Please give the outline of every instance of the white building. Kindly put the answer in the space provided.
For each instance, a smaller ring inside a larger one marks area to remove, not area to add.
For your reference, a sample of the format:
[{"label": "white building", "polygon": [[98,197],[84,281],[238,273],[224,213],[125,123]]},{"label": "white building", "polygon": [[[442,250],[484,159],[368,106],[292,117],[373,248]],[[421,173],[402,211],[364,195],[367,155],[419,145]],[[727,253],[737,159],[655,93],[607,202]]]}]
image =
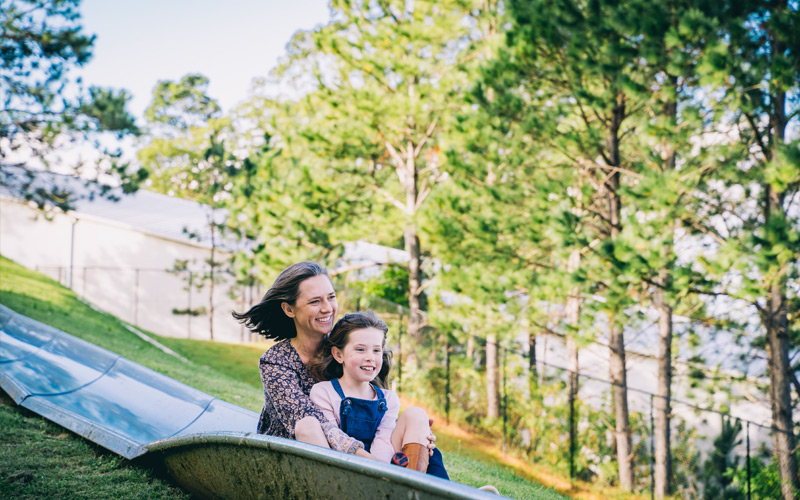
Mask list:
[{"label": "white building", "polygon": [[[67,213],[53,210],[46,215],[17,196],[8,185],[0,187],[0,254],[30,268],[44,273],[64,284],[98,307],[146,330],[165,336],[199,339],[209,339],[211,335],[209,294],[208,261],[211,255],[210,218],[214,215],[209,207],[193,202],[141,190],[132,195],[120,195],[117,202],[97,196],[78,179],[46,173],[47,182],[56,182],[79,195],[74,210]],[[230,274],[223,272],[234,248],[230,241],[215,244],[215,262],[223,264],[216,270],[218,279],[214,288],[213,332],[215,340],[234,342],[251,340],[249,333],[230,316],[232,310],[240,311],[259,299],[258,291],[251,287],[237,286]],[[174,272],[184,261],[186,270]],[[190,277],[195,286],[187,286]]]}]

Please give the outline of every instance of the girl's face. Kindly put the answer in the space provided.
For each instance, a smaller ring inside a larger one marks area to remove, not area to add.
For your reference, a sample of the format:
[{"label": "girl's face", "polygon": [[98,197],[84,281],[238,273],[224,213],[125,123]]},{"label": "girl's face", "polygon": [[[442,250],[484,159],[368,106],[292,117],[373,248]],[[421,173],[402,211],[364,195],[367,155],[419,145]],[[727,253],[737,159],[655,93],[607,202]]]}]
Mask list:
[{"label": "girl's face", "polygon": [[378,376],[382,366],[384,332],[378,329],[371,327],[352,331],[344,348],[340,349],[334,346],[331,350],[334,359],[343,366],[343,378],[353,382],[370,382]]}]

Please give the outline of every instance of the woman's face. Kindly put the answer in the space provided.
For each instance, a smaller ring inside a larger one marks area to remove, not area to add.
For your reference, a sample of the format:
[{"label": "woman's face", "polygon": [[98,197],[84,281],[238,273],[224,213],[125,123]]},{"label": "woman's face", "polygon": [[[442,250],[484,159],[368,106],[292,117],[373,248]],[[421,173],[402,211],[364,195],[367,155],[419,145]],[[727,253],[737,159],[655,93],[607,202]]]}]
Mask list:
[{"label": "woman's face", "polygon": [[302,334],[322,337],[331,331],[338,307],[336,299],[336,295],[330,280],[326,275],[318,275],[307,279],[300,283],[298,298],[293,306],[283,301],[282,306],[285,313],[294,320],[299,335]]}]

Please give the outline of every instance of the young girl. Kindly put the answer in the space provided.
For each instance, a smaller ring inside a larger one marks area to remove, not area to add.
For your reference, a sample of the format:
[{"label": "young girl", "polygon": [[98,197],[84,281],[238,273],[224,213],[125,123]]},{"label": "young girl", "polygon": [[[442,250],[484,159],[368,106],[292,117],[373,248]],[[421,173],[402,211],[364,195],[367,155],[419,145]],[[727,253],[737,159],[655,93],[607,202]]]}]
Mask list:
[{"label": "young girl", "polygon": [[449,479],[437,448],[429,458],[427,438],[430,434],[428,415],[419,408],[407,408],[398,419],[400,403],[396,393],[385,389],[391,365],[391,352],[385,346],[388,326],[371,311],[347,314],[335,324],[329,336],[324,340],[321,351],[312,367],[312,372],[317,379],[326,381],[313,385],[309,396],[330,422],[334,422],[346,433],[364,443],[364,450],[359,450],[357,454],[387,463],[391,462],[416,470]]}]

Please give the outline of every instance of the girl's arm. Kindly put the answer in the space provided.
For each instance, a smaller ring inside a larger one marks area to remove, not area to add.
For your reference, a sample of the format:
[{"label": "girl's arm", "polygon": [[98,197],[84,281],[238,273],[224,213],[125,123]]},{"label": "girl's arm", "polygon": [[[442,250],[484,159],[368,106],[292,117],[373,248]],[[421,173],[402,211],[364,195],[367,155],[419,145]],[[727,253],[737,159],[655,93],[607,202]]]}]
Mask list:
[{"label": "girl's arm", "polygon": [[391,439],[392,432],[395,428],[399,413],[400,406],[400,402],[397,394],[391,391],[385,390],[384,392],[387,403],[387,410],[382,419],[370,448],[372,454],[378,460],[389,464],[395,452]]},{"label": "girl's arm", "polygon": [[297,422],[307,416],[313,416],[320,422],[323,431],[332,449],[352,454],[363,447],[363,443],[349,436],[326,418],[320,410],[301,389],[299,375],[290,367],[274,363],[266,362],[260,362],[261,376],[267,405],[272,408],[272,416],[277,419],[284,428],[286,435],[294,438],[295,434],[294,430]]}]

